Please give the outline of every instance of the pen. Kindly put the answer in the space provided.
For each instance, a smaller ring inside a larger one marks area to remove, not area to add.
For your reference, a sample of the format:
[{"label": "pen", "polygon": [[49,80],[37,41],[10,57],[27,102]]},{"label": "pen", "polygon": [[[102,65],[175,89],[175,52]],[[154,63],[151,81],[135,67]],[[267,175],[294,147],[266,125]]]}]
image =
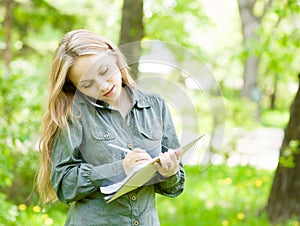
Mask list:
[{"label": "pen", "polygon": [[132,151],[131,150],[126,148],[121,147],[113,144],[109,144],[107,145],[123,151],[128,153]]}]

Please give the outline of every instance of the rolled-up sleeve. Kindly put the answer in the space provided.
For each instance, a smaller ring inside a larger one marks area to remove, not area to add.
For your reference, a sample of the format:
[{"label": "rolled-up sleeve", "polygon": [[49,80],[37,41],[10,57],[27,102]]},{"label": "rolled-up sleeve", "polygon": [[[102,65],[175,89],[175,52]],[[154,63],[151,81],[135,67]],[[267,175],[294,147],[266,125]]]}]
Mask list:
[{"label": "rolled-up sleeve", "polygon": [[115,162],[97,166],[84,162],[80,152],[80,146],[82,135],[82,128],[80,120],[69,123],[69,131],[63,129],[56,138],[53,145],[52,156],[51,183],[57,195],[60,200],[67,203],[82,199],[99,189],[99,187],[110,181],[114,181],[116,177],[125,177],[125,172],[124,172],[121,160]]},{"label": "rolled-up sleeve", "polygon": [[176,174],[167,179],[161,179],[162,181],[156,184],[155,185],[155,192],[165,196],[172,197],[172,198],[176,197],[183,192],[184,188],[185,177],[185,173],[183,169],[182,165],[180,165],[179,170]]},{"label": "rolled-up sleeve", "polygon": [[[179,169],[177,173],[171,177],[166,179],[165,179],[161,177],[159,183],[155,184],[155,191],[160,194],[170,197],[174,197],[178,196],[182,192],[184,188],[185,178],[185,172],[182,164],[180,163]],[[162,101],[162,121],[164,122],[163,127],[162,152],[166,151],[169,149],[176,149],[180,147],[175,128],[172,119],[171,115],[167,106],[163,100]]]}]

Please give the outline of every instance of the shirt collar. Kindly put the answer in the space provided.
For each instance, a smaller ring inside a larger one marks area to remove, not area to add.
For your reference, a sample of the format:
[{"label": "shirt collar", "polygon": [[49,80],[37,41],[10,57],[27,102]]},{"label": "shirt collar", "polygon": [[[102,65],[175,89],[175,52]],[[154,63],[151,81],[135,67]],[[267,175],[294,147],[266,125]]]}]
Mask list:
[{"label": "shirt collar", "polygon": [[135,88],[133,88],[129,86],[125,86],[125,89],[130,93],[132,98],[132,103],[134,107],[135,103],[137,107],[140,108],[146,108],[151,106],[151,105],[148,98],[146,98],[146,95],[139,90]]}]

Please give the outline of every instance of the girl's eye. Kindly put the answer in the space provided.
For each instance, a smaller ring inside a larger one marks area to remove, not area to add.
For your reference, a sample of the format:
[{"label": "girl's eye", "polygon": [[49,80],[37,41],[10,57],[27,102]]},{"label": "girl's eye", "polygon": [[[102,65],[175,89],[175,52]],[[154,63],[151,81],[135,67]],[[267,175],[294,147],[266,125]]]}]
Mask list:
[{"label": "girl's eye", "polygon": [[84,84],[83,83],[82,88],[86,88],[84,89],[91,87],[92,86],[92,82],[89,82]]},{"label": "girl's eye", "polygon": [[103,65],[103,67],[102,65],[99,71],[100,76],[101,75],[104,75],[108,70],[108,66],[107,65]]}]

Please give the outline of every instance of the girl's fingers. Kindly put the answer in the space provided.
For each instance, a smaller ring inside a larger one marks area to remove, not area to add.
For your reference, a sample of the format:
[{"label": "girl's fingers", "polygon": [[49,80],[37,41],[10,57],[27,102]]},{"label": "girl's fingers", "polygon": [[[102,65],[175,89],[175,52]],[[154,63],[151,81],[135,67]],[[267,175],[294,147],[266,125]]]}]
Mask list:
[{"label": "girl's fingers", "polygon": [[179,159],[177,157],[175,152],[174,151],[170,154],[170,158],[171,160],[175,165],[179,164]]},{"label": "girl's fingers", "polygon": [[165,162],[163,153],[161,153],[159,154],[160,162],[158,165],[163,166],[161,167],[165,168]]},{"label": "girl's fingers", "polygon": [[169,150],[169,151],[164,153],[160,153],[159,158],[160,156],[160,163],[156,163],[154,164],[157,168],[158,172],[163,176],[167,178],[177,173],[177,172],[179,168],[179,159],[178,159],[174,150]]},{"label": "girl's fingers", "polygon": [[135,161],[137,161],[150,160],[151,158],[151,156],[149,154],[145,153],[137,153],[139,154],[135,155]]},{"label": "girl's fingers", "polygon": [[128,161],[133,162],[137,162],[146,160],[150,160],[151,158],[151,156],[144,150],[137,148],[127,154],[125,158],[129,159],[128,160]]}]

